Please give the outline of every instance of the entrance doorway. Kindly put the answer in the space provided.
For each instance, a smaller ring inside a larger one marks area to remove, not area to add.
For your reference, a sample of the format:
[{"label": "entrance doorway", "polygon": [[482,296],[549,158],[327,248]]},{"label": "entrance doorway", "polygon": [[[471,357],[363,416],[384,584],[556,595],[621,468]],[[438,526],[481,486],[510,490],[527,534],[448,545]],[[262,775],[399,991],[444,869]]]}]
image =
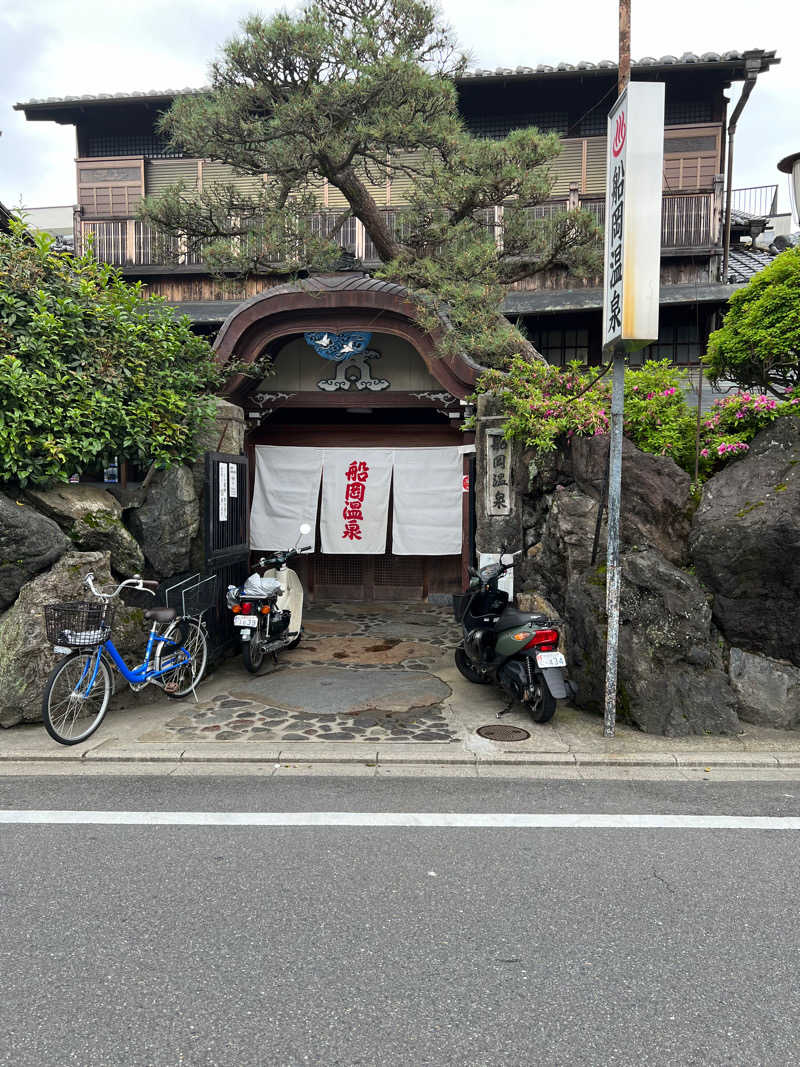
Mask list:
[{"label": "entrance doorway", "polygon": [[[462,553],[449,555],[400,555],[392,553],[391,522],[389,522],[387,551],[382,554],[324,554],[318,551],[298,558],[295,565],[310,599],[360,602],[385,601],[419,601],[435,595],[461,592],[465,565],[469,564],[469,536],[462,535]],[[322,448],[358,447],[397,448],[456,446],[464,443],[464,435],[437,412],[423,409],[384,409],[370,413],[369,418],[331,409],[284,409],[277,410],[271,420],[249,433],[247,445],[251,458],[251,471],[255,470],[254,449],[261,445]],[[468,493],[463,493],[462,530],[469,531]],[[316,546],[322,543],[317,529]]]}]

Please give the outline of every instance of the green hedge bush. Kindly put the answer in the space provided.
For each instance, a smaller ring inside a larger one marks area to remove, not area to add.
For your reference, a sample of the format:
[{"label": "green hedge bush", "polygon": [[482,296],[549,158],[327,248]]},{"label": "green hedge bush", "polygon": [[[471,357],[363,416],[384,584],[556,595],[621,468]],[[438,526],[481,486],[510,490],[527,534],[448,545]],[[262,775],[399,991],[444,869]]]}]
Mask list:
[{"label": "green hedge bush", "polygon": [[191,332],[188,318],[177,318],[161,298],[144,299],[140,283],[127,284],[118,269],[98,263],[88,254],[79,258],[54,251],[50,238],[40,234],[31,243],[21,224],[13,224],[12,234],[0,234],[0,483],[21,486],[67,480],[71,474],[106,464],[115,455],[143,466],[165,466],[196,458],[195,438],[214,408],[213,395],[221,381],[209,344]]}]

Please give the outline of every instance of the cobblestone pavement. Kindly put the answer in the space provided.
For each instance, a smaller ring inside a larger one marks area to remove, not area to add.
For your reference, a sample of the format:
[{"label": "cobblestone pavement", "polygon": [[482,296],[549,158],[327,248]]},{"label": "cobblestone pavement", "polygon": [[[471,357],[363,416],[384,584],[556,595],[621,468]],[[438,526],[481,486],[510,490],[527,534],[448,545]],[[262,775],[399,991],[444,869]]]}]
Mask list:
[{"label": "cobblestone pavement", "polygon": [[183,705],[178,714],[140,740],[233,741],[251,740],[285,742],[309,741],[422,742],[455,742],[459,738],[445,702],[452,690],[430,671],[452,664],[452,651],[460,639],[460,630],[449,609],[430,605],[387,604],[310,606],[304,620],[304,638],[296,649],[279,655],[276,667],[270,662],[262,675],[248,675],[238,659],[226,664],[224,690],[195,706]]},{"label": "cobblestone pavement", "polygon": [[304,622],[304,636],[300,646],[286,660],[287,666],[330,665],[351,668],[377,667],[394,670],[424,671],[441,665],[443,661],[451,662],[452,652],[461,639],[461,629],[453,618],[452,610],[433,605],[385,604],[331,604],[310,609]]}]

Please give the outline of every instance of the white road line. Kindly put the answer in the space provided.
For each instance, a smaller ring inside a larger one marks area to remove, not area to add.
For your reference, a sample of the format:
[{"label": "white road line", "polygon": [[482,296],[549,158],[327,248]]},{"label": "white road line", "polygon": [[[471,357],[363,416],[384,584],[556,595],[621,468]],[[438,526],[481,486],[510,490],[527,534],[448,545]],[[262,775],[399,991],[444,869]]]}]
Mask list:
[{"label": "white road line", "polygon": [[677,829],[800,830],[800,817],[632,814],[534,814],[500,813],[444,813],[432,812],[410,813],[330,812],[225,812],[152,811],[0,810],[0,824],[46,825],[51,824],[153,826],[286,827],[441,828],[494,829]]}]

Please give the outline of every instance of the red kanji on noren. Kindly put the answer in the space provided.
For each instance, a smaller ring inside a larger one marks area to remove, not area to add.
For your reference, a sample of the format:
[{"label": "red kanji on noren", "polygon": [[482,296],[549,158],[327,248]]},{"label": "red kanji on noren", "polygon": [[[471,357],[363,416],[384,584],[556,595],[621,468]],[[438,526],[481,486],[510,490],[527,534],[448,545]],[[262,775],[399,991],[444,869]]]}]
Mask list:
[{"label": "red kanji on noren", "polygon": [[363,521],[362,504],[365,498],[365,484],[368,478],[369,468],[365,461],[352,461],[346,472],[345,504],[343,511],[345,526],[342,538],[350,540],[361,540],[362,536],[359,521]]},{"label": "red kanji on noren", "polygon": [[365,495],[365,484],[356,482],[350,484],[346,487],[345,498],[346,501],[352,501],[363,502]]},{"label": "red kanji on noren", "polygon": [[347,471],[346,476],[348,481],[364,482],[368,479],[369,468],[365,461],[353,461]]}]

